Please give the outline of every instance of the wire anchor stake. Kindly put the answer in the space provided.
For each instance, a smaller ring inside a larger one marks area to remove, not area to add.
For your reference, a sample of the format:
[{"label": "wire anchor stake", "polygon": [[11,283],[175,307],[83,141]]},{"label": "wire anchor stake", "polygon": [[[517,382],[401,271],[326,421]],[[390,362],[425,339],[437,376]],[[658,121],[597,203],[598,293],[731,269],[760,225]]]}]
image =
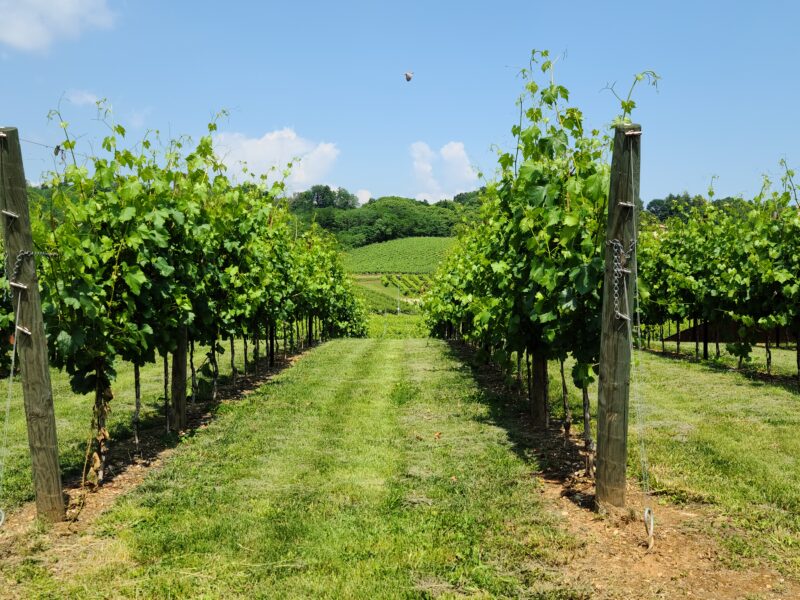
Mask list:
[{"label": "wire anchor stake", "polygon": [[653,510],[649,507],[645,509],[643,515],[644,523],[647,535],[648,551],[652,549],[654,545],[654,527],[655,523]]}]

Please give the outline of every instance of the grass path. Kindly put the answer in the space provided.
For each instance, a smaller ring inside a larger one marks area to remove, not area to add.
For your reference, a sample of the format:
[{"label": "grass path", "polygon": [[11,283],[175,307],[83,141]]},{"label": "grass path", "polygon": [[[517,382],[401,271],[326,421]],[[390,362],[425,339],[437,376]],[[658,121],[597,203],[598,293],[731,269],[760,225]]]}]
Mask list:
[{"label": "grass path", "polygon": [[[91,427],[93,399],[91,395],[79,395],[71,391],[68,374],[51,367],[51,375],[61,470],[65,480],[79,478],[84,462],[87,439],[94,434]],[[12,391],[5,478],[0,493],[0,508],[9,511],[34,498],[31,476],[31,467],[21,385],[17,376]],[[118,375],[112,386],[114,397],[110,404],[109,428],[112,439],[112,457],[117,443],[132,437],[132,417],[135,405],[133,366],[121,360],[117,366]],[[164,417],[163,386],[163,368],[160,358],[157,362],[144,365],[141,370],[142,402],[141,420],[143,430],[155,427],[161,432]],[[230,377],[231,368],[228,342],[225,342],[226,353],[219,358],[220,376],[223,382]],[[243,340],[236,340],[236,368],[240,374],[244,369]],[[198,346],[195,353],[197,368],[205,362],[207,348]],[[4,412],[7,380],[3,379],[2,407]],[[164,436],[165,441],[174,440],[174,435]],[[204,387],[209,387],[206,380],[200,380]],[[251,361],[253,356],[252,344],[249,352]],[[2,414],[0,424],[2,429],[4,414]]]},{"label": "grass path", "polygon": [[[593,481],[580,477],[581,459],[557,432],[532,432],[524,405],[502,386],[502,377],[493,369],[470,370],[468,354],[433,339],[391,339],[404,332],[383,324],[381,338],[333,341],[317,347],[254,393],[220,406],[214,422],[182,439],[175,450],[136,488],[117,500],[108,512],[70,532],[68,525],[26,530],[13,539],[0,529],[0,598],[400,598],[455,597],[587,599],[700,597],[761,599],[799,597],[798,489],[797,392],[783,385],[722,370],[716,365],[689,363],[648,353],[641,356],[641,391],[645,401],[650,474],[657,493],[657,546],[652,553],[642,547],[641,498],[632,483],[630,510],[603,517],[583,507],[593,494]],[[637,474],[637,429],[632,424],[629,472]],[[552,380],[553,407],[559,407],[560,381]],[[570,398],[577,416],[580,400],[571,389]]]},{"label": "grass path", "polygon": [[532,459],[513,447],[507,432],[493,423],[488,404],[469,373],[442,342],[421,339],[338,340],[319,347],[246,400],[222,406],[219,418],[205,430],[183,442],[171,460],[97,522],[71,552],[46,553],[47,548],[34,548],[19,560],[0,563],[0,588],[7,583],[20,597],[389,598],[468,595],[495,597],[582,598],[587,594],[564,584],[558,570],[580,546],[543,506]]}]

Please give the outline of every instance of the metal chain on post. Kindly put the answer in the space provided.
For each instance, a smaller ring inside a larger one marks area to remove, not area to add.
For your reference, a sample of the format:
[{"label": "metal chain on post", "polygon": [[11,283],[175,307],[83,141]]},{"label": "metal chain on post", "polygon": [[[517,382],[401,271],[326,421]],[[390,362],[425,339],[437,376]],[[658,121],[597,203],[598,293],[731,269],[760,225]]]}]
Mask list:
[{"label": "metal chain on post", "polygon": [[[649,481],[649,467],[645,444],[645,416],[639,388],[639,355],[633,350],[641,350],[641,329],[638,281],[638,262],[635,258],[636,242],[638,238],[637,212],[635,204],[632,209],[634,237],[626,251],[622,242],[616,238],[607,242],[612,250],[613,288],[613,302],[615,318],[626,322],[631,359],[631,386],[639,447],[642,484],[645,504],[643,519],[647,536],[648,550],[653,548],[655,523]],[[632,275],[633,308],[628,305],[628,289],[627,278]],[[625,314],[620,309],[620,287],[625,299]],[[626,267],[634,257],[634,271]],[[638,190],[632,189],[634,201],[638,196]],[[634,335],[637,341],[634,345]]]},{"label": "metal chain on post", "polygon": [[[55,253],[39,252],[20,250],[17,255],[10,277],[8,278],[9,286],[4,293],[5,300],[8,301],[11,297],[11,293],[14,283],[19,275],[23,259],[31,257],[43,256],[52,257],[57,255]],[[6,257],[6,265],[7,263],[7,255]]]},{"label": "metal chain on post", "polygon": [[624,275],[631,274],[630,270],[625,267],[633,254],[635,247],[635,241],[632,241],[627,252],[625,251],[622,243],[617,238],[606,243],[612,247],[613,273],[613,291],[614,315],[616,319],[621,319],[630,320],[630,314],[625,314],[620,312],[620,296],[619,292],[620,284]]}]

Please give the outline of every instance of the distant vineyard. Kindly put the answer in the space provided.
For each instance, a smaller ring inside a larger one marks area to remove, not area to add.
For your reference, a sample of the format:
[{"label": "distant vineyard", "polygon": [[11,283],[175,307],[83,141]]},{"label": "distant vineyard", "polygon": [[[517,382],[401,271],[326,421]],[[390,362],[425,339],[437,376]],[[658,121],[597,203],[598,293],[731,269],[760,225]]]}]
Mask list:
[{"label": "distant vineyard", "polygon": [[431,276],[423,274],[400,274],[393,273],[383,275],[380,282],[386,287],[393,287],[398,288],[403,296],[411,298],[418,298],[429,288],[432,280]]},{"label": "distant vineyard", "polygon": [[354,273],[433,273],[454,243],[454,238],[411,237],[365,246],[345,253],[344,265],[347,270]]},{"label": "distant vineyard", "polygon": [[382,282],[386,275],[357,275],[353,277],[356,284],[354,287],[359,296],[363,299],[368,312],[377,314],[390,313],[397,313],[399,304],[400,314],[417,314],[419,310],[417,304],[409,301],[404,296],[398,297],[397,288],[385,287]]}]

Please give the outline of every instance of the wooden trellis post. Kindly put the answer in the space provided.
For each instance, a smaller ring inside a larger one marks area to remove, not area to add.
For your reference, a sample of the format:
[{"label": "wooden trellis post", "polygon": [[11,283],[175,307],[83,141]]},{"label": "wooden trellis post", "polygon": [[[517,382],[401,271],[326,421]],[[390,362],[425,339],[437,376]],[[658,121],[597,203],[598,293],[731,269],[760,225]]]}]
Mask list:
[{"label": "wooden trellis post", "polygon": [[0,209],[6,256],[5,263],[6,274],[12,284],[12,299],[15,312],[18,316],[18,325],[15,332],[20,368],[37,510],[38,516],[51,521],[64,520],[65,510],[58,456],[56,428],[46,340],[38,285],[25,179],[17,128],[0,128]]},{"label": "wooden trellis post", "polygon": [[614,141],[610,179],[604,277],[598,407],[598,436],[596,470],[596,496],[598,504],[625,505],[631,350],[631,335],[634,323],[634,275],[636,271],[635,204],[638,199],[640,172],[640,146],[641,126],[633,124],[616,126]]}]

